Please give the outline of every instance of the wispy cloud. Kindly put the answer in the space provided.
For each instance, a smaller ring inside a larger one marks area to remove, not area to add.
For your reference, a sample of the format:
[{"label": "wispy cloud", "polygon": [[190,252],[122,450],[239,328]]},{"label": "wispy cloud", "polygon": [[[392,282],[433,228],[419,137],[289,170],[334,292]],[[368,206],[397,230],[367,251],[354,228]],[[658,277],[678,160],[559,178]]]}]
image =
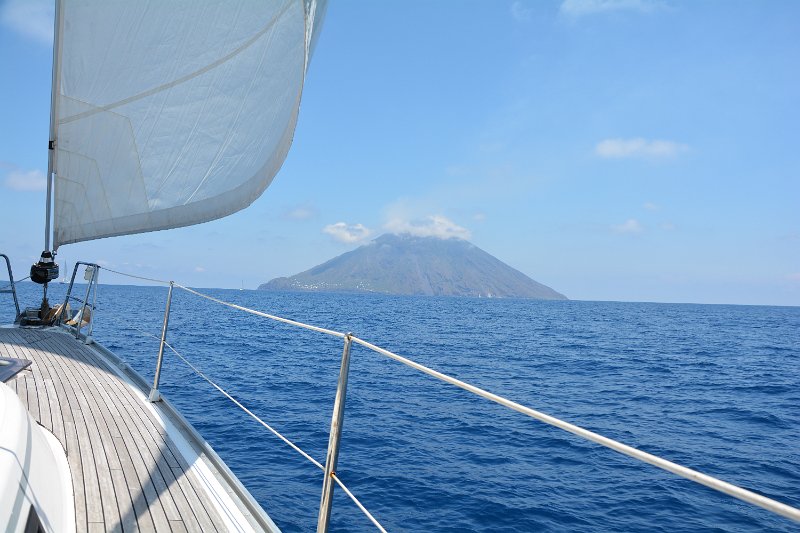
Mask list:
[{"label": "wispy cloud", "polygon": [[200,266],[196,266],[194,269],[194,271],[198,273],[202,273],[206,272],[206,269],[204,267]]},{"label": "wispy cloud", "polygon": [[668,231],[672,231],[676,229],[676,225],[670,222],[665,222],[661,224],[661,228],[664,230]]},{"label": "wispy cloud", "polygon": [[24,36],[43,44],[51,45],[53,41],[54,13],[54,2],[46,0],[8,0],[0,6],[0,22]]},{"label": "wispy cloud", "polygon": [[285,211],[283,215],[286,219],[299,221],[311,219],[315,216],[317,212],[315,208],[311,206],[307,205],[302,205],[291,208]]},{"label": "wispy cloud", "polygon": [[791,281],[800,282],[800,272],[795,272],[797,273],[792,273],[786,276],[787,279]]},{"label": "wispy cloud", "polygon": [[637,157],[652,158],[670,158],[688,150],[688,145],[672,141],[660,140],[648,140],[643,138],[621,139],[617,138],[615,139],[606,139],[599,142],[595,147],[595,154],[603,158],[616,159]]},{"label": "wispy cloud", "polygon": [[643,207],[647,210],[652,211],[656,211],[660,209],[660,206],[654,203],[650,202],[644,202]]},{"label": "wispy cloud", "polygon": [[612,226],[612,230],[617,233],[626,234],[638,234],[643,232],[644,228],[638,220],[634,219],[629,219],[621,224]]},{"label": "wispy cloud", "polygon": [[526,6],[524,2],[517,0],[512,3],[511,6],[510,11],[514,19],[520,22],[527,22],[531,20],[533,9]]},{"label": "wispy cloud", "polygon": [[650,12],[658,9],[664,6],[663,2],[659,0],[564,0],[560,7],[560,12],[565,15],[576,17],[601,13],[615,11],[627,11]]},{"label": "wispy cloud", "polygon": [[454,238],[458,238],[466,240],[471,237],[471,232],[467,229],[455,223],[442,215],[431,215],[419,220],[408,220],[397,218],[392,219],[387,222],[384,227],[387,231],[400,234],[410,234],[415,236],[428,237],[435,237],[443,239]]},{"label": "wispy cloud", "polygon": [[322,231],[330,236],[336,241],[347,244],[352,244],[360,242],[372,235],[372,231],[362,224],[348,224],[344,222],[337,223],[328,225],[324,227]]},{"label": "wispy cloud", "polygon": [[42,191],[46,190],[46,178],[44,172],[35,169],[27,171],[17,170],[13,170],[8,173],[4,181],[4,186],[12,190],[19,191]]}]

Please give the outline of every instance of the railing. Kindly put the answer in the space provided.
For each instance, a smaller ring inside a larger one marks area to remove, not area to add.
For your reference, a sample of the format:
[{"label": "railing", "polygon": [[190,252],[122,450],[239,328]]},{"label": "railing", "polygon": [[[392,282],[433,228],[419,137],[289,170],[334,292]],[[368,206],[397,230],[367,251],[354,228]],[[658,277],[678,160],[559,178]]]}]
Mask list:
[{"label": "railing", "polygon": [[20,315],[20,309],[12,270],[10,262],[8,256],[4,254],[0,254],[0,256],[4,259],[6,264],[9,281],[9,285],[0,289],[0,294],[7,293],[12,294],[16,310],[15,318]]},{"label": "railing", "polygon": [[[282,440],[324,472],[323,484],[317,526],[317,533],[326,533],[329,525],[334,484],[339,485],[342,489],[379,530],[386,531],[344,484],[336,473],[344,416],[351,347],[354,343],[430,376],[535,419],[611,449],[617,452],[649,464],[800,523],[800,509],[785,504],[643,451],[523,405],[427,367],[348,333],[340,332],[273,315],[231,303],[199,292],[174,282],[141,277],[106,269],[117,274],[168,285],[169,289],[160,339],[156,337],[160,342],[153,385],[149,397],[151,402],[160,400],[159,385],[164,349],[168,348],[195,372],[250,416]],[[172,296],[175,287],[204,299],[251,314],[286,324],[343,339],[343,349],[325,464],[324,466],[258,417],[208,377],[167,342],[167,337]],[[98,264],[80,263],[94,268],[83,303],[85,307],[92,281],[96,285]],[[72,282],[67,295],[67,301],[72,287]],[[72,278],[74,282],[78,264]]]},{"label": "railing", "polygon": [[[56,324],[74,328],[74,334],[76,339],[80,338],[82,327],[85,321],[88,327],[84,340],[85,344],[91,344],[97,295],[97,288],[99,281],[99,276],[100,266],[94,263],[80,262],[75,263],[69,286],[62,306],[56,318]],[[79,267],[85,265],[84,279],[88,282],[83,300],[77,297],[72,295],[72,291]],[[78,301],[81,305],[80,309],[73,317],[67,316],[66,317],[69,301]],[[90,294],[92,297],[92,304],[89,303]],[[70,323],[74,321],[74,325]]]}]

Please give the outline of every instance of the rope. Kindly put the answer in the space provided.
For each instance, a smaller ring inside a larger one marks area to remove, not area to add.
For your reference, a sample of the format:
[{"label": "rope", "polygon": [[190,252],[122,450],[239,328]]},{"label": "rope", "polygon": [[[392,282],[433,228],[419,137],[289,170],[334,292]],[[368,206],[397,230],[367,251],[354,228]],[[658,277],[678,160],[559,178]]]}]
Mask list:
[{"label": "rope", "polygon": [[[178,351],[165,341],[164,344],[201,377],[255,420],[283,441],[322,471],[326,468],[319,462],[257,416],[210,379],[201,371],[182,356]],[[383,533],[387,533],[386,529],[382,526],[357,498],[335,474],[331,472],[331,476],[334,480],[373,524]]]},{"label": "rope", "polygon": [[[325,470],[324,466],[277,431],[244,406],[210,379],[201,371],[184,357],[173,347],[169,343],[165,341],[165,345],[196,373],[219,391],[254,419],[278,437],[321,470]],[[332,472],[331,476],[334,480],[373,524],[383,533],[387,533],[385,529],[336,475]],[[128,325],[133,329],[160,342],[160,337],[134,326]]]},{"label": "rope", "polygon": [[128,277],[142,280],[149,281],[161,284],[169,285],[170,282],[168,281],[140,276],[126,273],[117,271],[112,269],[104,266],[100,267],[98,264],[97,268],[101,268],[110,272],[120,275]]},{"label": "rope", "polygon": [[451,377],[353,336],[352,341],[442,381],[449,383],[489,400],[514,410],[550,425],[574,434],[583,438],[690,480],[749,503],[753,504],[790,519],[800,522],[800,509],[795,508],[745,489],[629,446],[614,440],[517,403],[467,383]]},{"label": "rope", "polygon": [[378,529],[383,533],[388,533],[385,529],[351,492],[340,479],[336,476],[335,472],[331,472],[331,476],[333,479],[351,499],[355,504],[366,516],[373,524]]},{"label": "rope", "polygon": [[236,309],[255,315],[309,330],[314,331],[341,338],[345,338],[345,333],[343,333],[328,329],[315,326],[265,313],[224,301],[196,291],[176,283],[175,282],[174,286],[201,297],[228,307]]},{"label": "rope", "polygon": [[296,445],[289,440],[243,405],[208,377],[179,353],[178,351],[165,341],[164,344],[182,360],[187,365],[202,378],[210,384],[231,401],[255,420],[291,447],[301,455],[320,469],[324,471],[324,466]]},{"label": "rope", "polygon": [[0,288],[0,290],[5,290],[17,284],[30,278],[30,276],[27,276],[21,279],[15,280],[14,281],[14,282],[4,286]]},{"label": "rope", "polygon": [[150,337],[160,342],[160,337],[153,334],[137,327],[129,323],[125,325],[131,328],[146,336]]},{"label": "rope", "polygon": [[[800,522],[800,509],[793,507],[708,475],[643,451],[523,405],[432,369],[354,336],[350,336],[353,341],[371,350],[444,382],[448,383],[488,400],[585,439],[692,481],[792,520]],[[344,338],[346,334],[265,313],[227,302],[196,291],[175,283],[174,285],[190,293],[225,306],[276,321],[337,337]],[[269,426],[207,377],[190,363],[171,346],[165,342],[170,349],[199,375],[252,417],[317,466],[324,470],[323,466]],[[371,516],[344,487],[334,474],[334,479],[377,526],[381,529]],[[159,280],[150,280],[162,283],[170,283]]]},{"label": "rope", "polygon": [[85,302],[79,297],[70,295],[69,299],[77,302],[81,303],[83,307],[88,307],[92,309],[93,311],[96,307],[96,305]]},{"label": "rope", "polygon": [[[324,471],[324,466],[312,457],[291,442],[285,437],[278,432],[245,407],[210,379],[196,367],[187,360],[173,347],[166,341],[163,343],[186,364],[196,372],[200,376],[253,418],[285,442],[319,468]],[[160,337],[134,326],[130,325],[128,326],[144,335],[152,338],[160,342]]]}]

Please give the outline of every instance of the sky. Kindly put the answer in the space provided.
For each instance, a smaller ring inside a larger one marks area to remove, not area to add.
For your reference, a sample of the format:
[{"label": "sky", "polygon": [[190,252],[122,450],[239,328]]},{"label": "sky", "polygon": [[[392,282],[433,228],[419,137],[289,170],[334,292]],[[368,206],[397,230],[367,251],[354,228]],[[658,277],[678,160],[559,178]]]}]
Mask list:
[{"label": "sky", "polygon": [[[733,1],[611,0],[515,1],[332,0],[308,73],[294,144],[278,176],[265,194],[247,209],[223,219],[188,228],[65,245],[59,251],[59,263],[87,260],[131,273],[202,287],[252,288],[275,277],[296,274],[387,232],[464,238],[517,269],[573,299],[781,305],[800,305],[800,3],[793,1]],[[0,252],[10,255],[18,279],[42,251],[52,55],[52,6],[35,0],[0,1]],[[105,282],[131,282],[106,274]]]}]

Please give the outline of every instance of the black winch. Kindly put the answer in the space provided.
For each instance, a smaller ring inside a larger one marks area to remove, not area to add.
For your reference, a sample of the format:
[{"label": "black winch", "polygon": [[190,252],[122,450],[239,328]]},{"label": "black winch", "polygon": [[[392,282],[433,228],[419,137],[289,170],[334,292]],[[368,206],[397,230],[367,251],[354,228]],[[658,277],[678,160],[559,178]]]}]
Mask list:
[{"label": "black winch", "polygon": [[54,280],[59,278],[59,266],[55,263],[53,254],[48,251],[43,251],[39,261],[35,264],[31,266],[30,273],[30,279],[36,283],[41,284],[46,284]]}]

